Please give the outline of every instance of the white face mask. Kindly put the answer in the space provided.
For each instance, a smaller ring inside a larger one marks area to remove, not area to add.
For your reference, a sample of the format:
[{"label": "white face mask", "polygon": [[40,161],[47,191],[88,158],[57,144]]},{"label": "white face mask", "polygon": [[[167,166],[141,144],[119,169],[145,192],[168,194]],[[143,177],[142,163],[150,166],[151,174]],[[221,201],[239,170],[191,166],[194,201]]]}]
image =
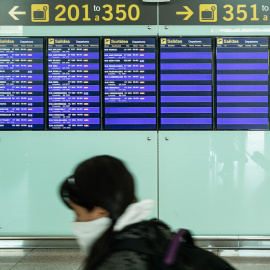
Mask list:
[{"label": "white face mask", "polygon": [[72,225],[74,233],[76,237],[81,251],[85,256],[89,255],[95,242],[102,236],[109,227],[111,224],[111,219],[106,217],[98,219],[92,221],[84,222],[73,222]]},{"label": "white face mask", "polygon": [[[106,217],[98,219],[92,221],[84,222],[73,222],[72,225],[75,236],[82,252],[85,256],[89,255],[95,242],[101,237],[110,226],[112,222],[110,218]],[[140,222],[146,218],[150,214],[153,207],[153,200],[144,200],[139,202],[135,203],[129,205],[125,211],[118,219],[114,227],[114,231],[120,231],[125,227],[131,224]]]}]

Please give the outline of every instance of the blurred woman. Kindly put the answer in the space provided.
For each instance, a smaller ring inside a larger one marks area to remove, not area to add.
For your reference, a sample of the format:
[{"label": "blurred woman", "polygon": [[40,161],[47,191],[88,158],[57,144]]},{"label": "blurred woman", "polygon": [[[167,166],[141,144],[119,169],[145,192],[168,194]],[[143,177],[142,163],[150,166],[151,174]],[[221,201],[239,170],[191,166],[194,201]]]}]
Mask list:
[{"label": "blurred woman", "polygon": [[[142,270],[147,269],[147,255],[132,251],[124,250],[116,252],[112,252],[112,244],[115,240],[128,239],[144,239],[148,236],[144,226],[139,226],[140,222],[144,220],[151,212],[153,205],[152,200],[145,200],[137,203],[135,194],[134,181],[132,176],[123,163],[119,159],[109,156],[96,156],[81,163],[75,170],[74,174],[68,177],[63,183],[60,190],[61,196],[66,205],[74,211],[76,215],[76,220],[73,224],[73,229],[79,245],[85,255],[89,255],[87,260],[86,267],[87,270],[105,270],[109,269]],[[138,226],[128,226],[132,224],[138,224]]]}]

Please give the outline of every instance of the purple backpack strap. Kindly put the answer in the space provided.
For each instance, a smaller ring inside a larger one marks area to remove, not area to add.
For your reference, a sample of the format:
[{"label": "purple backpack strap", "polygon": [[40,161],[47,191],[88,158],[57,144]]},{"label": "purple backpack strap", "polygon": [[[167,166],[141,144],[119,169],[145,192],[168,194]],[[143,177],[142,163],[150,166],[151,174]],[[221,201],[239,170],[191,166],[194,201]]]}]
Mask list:
[{"label": "purple backpack strap", "polygon": [[184,235],[188,233],[189,235],[189,231],[185,229],[181,229],[174,237],[171,242],[168,249],[166,256],[163,262],[164,264],[168,266],[173,264],[175,262],[175,258],[177,254],[177,252],[181,242],[181,238],[184,238]]}]

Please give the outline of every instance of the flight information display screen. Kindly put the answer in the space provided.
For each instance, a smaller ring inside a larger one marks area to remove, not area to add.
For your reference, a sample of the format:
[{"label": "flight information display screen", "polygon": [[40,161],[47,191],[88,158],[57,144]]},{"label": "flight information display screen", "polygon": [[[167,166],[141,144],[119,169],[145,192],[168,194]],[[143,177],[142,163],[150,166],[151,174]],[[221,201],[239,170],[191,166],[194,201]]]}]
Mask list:
[{"label": "flight information display screen", "polygon": [[44,129],[44,86],[43,63],[43,38],[0,38],[0,130],[23,130]]},{"label": "flight information display screen", "polygon": [[269,129],[268,116],[268,97],[269,93],[268,78],[268,38],[218,38],[217,41],[217,129]]},{"label": "flight information display screen", "polygon": [[176,129],[180,130],[201,129],[212,129],[212,95],[213,91],[212,82],[212,43],[211,38],[161,38],[160,41],[160,128],[169,130]]},{"label": "flight information display screen", "polygon": [[104,64],[105,110],[105,129],[133,130],[136,129],[156,129],[156,70],[156,57],[155,38],[105,38],[104,51]]},{"label": "flight information display screen", "polygon": [[100,129],[100,84],[99,45],[99,38],[64,38],[48,38],[48,67],[49,79],[48,83],[49,93],[49,129],[73,130],[84,129]]}]

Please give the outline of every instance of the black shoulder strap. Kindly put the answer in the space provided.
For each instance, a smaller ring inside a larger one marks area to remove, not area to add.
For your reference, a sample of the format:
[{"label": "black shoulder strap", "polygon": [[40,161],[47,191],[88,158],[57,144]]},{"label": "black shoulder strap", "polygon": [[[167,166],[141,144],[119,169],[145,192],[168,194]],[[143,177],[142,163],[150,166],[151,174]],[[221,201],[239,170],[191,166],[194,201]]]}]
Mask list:
[{"label": "black shoulder strap", "polygon": [[135,251],[136,252],[145,254],[150,255],[154,255],[155,253],[149,246],[146,239],[124,239],[122,240],[118,240],[114,241],[112,248],[112,252],[115,252],[123,250]]}]

